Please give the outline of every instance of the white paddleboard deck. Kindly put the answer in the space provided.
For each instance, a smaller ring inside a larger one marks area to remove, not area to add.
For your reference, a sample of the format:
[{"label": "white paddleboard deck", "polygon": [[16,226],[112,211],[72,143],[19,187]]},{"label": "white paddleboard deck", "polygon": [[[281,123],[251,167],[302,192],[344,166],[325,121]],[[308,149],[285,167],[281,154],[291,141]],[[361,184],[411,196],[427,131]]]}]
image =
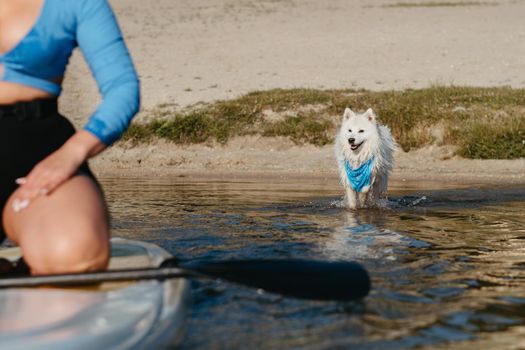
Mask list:
[{"label": "white paddleboard deck", "polygon": [[[58,288],[42,288],[6,289],[0,290],[0,347],[7,349],[54,349],[155,349],[164,344],[174,344],[183,333],[186,315],[189,308],[189,282],[184,279],[173,279],[162,282],[156,281],[141,281],[129,283],[105,283],[95,287],[70,289]],[[109,269],[156,267],[163,260],[170,257],[169,253],[155,245],[136,241],[113,238],[112,243],[112,256]],[[20,255],[18,247],[0,250],[0,257],[16,260]]]}]

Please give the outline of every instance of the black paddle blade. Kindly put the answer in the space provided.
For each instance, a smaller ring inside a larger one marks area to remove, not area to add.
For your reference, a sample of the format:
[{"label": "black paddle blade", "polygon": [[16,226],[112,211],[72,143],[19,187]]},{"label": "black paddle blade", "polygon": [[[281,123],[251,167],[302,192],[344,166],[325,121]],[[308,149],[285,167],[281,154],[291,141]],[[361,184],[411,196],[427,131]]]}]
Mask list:
[{"label": "black paddle blade", "polygon": [[207,275],[273,292],[298,298],[324,300],[331,300],[348,301],[363,298],[370,292],[371,284],[367,271],[361,266],[354,262],[326,262],[306,260],[236,260],[234,261],[202,262],[185,265],[181,267]]}]

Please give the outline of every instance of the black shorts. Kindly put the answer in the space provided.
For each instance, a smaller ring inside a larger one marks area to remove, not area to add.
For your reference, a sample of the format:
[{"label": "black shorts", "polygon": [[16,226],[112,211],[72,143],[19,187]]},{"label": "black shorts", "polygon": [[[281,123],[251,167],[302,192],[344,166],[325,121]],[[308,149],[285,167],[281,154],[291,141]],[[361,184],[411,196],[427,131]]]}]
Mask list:
[{"label": "black shorts", "polygon": [[[56,98],[20,103],[13,105],[0,105],[0,214],[8,199],[18,186],[15,182],[16,178],[25,177],[38,162],[56,150],[70,138],[75,132],[73,125],[65,118],[58,113]],[[79,168],[79,173],[87,175],[96,181],[87,164],[85,163]],[[0,219],[0,244],[5,238],[5,233]]]}]

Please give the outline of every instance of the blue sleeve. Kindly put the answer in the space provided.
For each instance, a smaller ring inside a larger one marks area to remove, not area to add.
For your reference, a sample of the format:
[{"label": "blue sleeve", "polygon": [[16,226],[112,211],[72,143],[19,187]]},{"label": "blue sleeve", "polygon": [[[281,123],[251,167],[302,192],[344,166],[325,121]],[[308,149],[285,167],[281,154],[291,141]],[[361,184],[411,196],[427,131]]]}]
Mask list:
[{"label": "blue sleeve", "polygon": [[89,120],[84,129],[98,137],[104,144],[109,145],[116,141],[128,127],[131,120],[138,111],[140,104],[140,89],[137,75],[112,9],[106,0],[87,0],[79,2],[79,9],[77,21],[77,42],[94,76],[103,100]]}]

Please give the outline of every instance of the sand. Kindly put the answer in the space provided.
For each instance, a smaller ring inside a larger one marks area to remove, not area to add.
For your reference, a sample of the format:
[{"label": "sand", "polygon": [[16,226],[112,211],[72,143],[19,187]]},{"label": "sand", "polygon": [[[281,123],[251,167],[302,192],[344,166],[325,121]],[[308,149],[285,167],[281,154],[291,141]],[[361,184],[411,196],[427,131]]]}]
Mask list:
[{"label": "sand", "polygon": [[[275,88],[364,88],[374,90],[420,88],[436,84],[525,87],[525,21],[525,1],[511,0],[480,2],[466,6],[424,7],[386,7],[399,1],[295,0],[209,0],[175,1],[111,0],[141,78],[143,110],[136,119],[140,121],[150,109],[161,103],[173,103],[185,107],[201,101],[234,98],[251,91]],[[190,174],[204,176],[211,174],[254,176],[264,174],[271,176],[337,176],[332,147],[296,146],[285,139],[238,138],[225,146],[213,145],[177,146],[163,142],[137,147],[118,144],[91,161],[98,174],[123,176],[140,174],[171,175]],[[464,160],[452,156],[450,147],[429,147],[415,152],[397,152],[393,179],[428,180],[471,183],[525,184],[525,160],[501,161]],[[76,51],[69,66],[60,103],[62,111],[79,127],[84,124],[100,99],[94,82],[80,53]]]}]

